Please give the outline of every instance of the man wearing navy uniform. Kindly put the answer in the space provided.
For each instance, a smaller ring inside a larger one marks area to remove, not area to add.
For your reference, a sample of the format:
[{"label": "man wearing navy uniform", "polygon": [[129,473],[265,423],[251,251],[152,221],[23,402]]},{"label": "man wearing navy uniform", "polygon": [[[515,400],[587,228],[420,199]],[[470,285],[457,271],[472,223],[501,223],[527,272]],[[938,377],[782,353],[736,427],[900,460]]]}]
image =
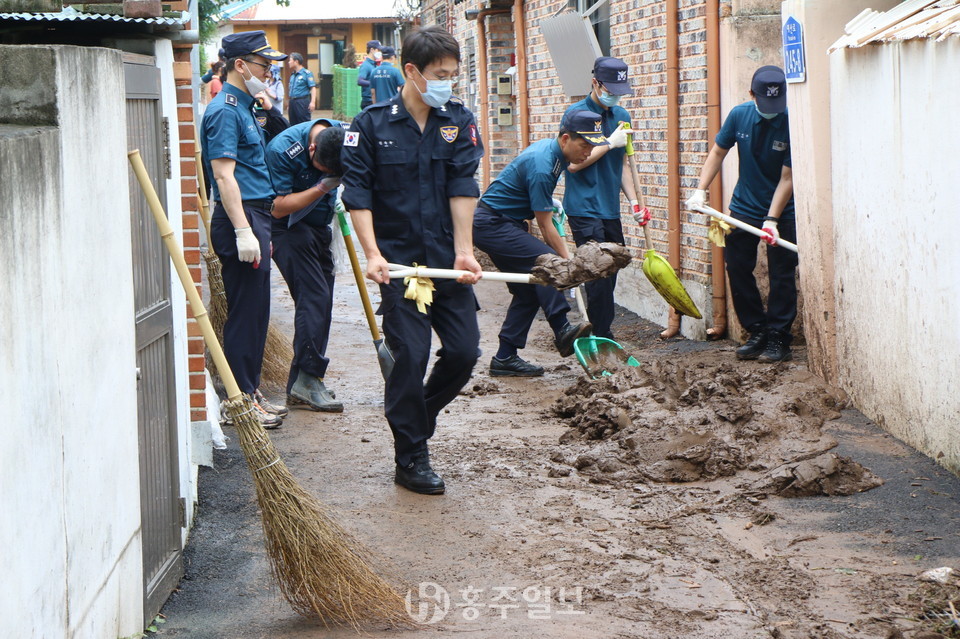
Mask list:
[{"label": "man wearing navy uniform", "polygon": [[362,62],[358,72],[357,84],[361,87],[361,110],[372,104],[371,79],[374,71],[380,63],[382,59],[382,44],[377,40],[372,40],[367,42],[366,48],[367,54]]},{"label": "man wearing navy uniform", "polygon": [[773,362],[791,360],[791,328],[797,313],[797,292],[795,275],[798,262],[798,254],[775,244],[778,237],[796,243],[796,234],[788,117],[786,103],[787,84],[783,71],[775,66],[764,66],[757,70],[752,78],[750,94],[753,99],[735,107],[727,117],[703,166],[697,190],[686,203],[688,208],[702,207],[706,200],[706,189],[718,173],[729,150],[736,144],[739,158],[739,178],[729,207],[732,216],[762,230],[766,236],[769,273],[769,296],[766,312],[753,273],[756,263],[759,237],[737,228],[726,238],[725,257],[734,308],[740,322],[750,333],[749,340],[735,352],[739,359]]},{"label": "man wearing navy uniform", "polygon": [[[223,38],[227,77],[223,89],[206,108],[201,126],[201,139],[204,163],[214,177],[213,188],[214,209],[211,227],[211,244],[221,263],[228,313],[223,332],[224,351],[241,391],[255,399],[258,387],[269,319],[270,291],[270,212],[274,191],[266,164],[263,132],[255,119],[253,95],[263,90],[271,61],[282,60],[287,56],[271,49],[263,31],[234,33]],[[255,402],[261,422],[267,427],[277,427],[280,422],[279,417],[267,413]]]},{"label": "man wearing navy uniform", "polygon": [[[437,416],[469,380],[479,354],[479,331],[476,314],[477,305],[472,286],[482,274],[472,250],[472,217],[479,190],[474,176],[484,149],[472,113],[451,97],[452,81],[458,71],[461,49],[451,34],[433,25],[414,32],[404,40],[402,62],[406,83],[394,98],[371,106],[356,117],[346,134],[342,159],[345,168],[343,202],[350,211],[356,232],[367,259],[367,277],[380,284],[385,340],[396,362],[385,384],[385,414],[395,439],[396,483],[419,494],[443,494],[444,482],[431,468],[427,443],[436,428]],[[390,278],[388,263],[468,270],[459,280],[435,280],[432,304],[419,311],[417,301],[404,298],[404,281]],[[431,333],[435,330],[441,342],[438,358],[425,384],[423,380],[431,355]]]},{"label": "man wearing navy uniform", "polygon": [[301,53],[291,53],[288,63],[288,67],[291,71],[289,82],[289,104],[288,111],[290,124],[293,125],[309,121],[316,104],[317,88],[315,80],[311,71],[303,66],[304,59]]},{"label": "man wearing navy uniform", "polygon": [[293,357],[286,389],[288,404],[325,412],[342,412],[343,406],[326,387],[323,380],[329,363],[326,353],[330,330],[335,272],[331,247],[335,192],[342,172],[340,158],[344,135],[341,121],[319,119],[293,126],[281,133],[268,145],[266,158],[276,193],[273,210],[273,258],[286,281],[295,305]]},{"label": "man wearing navy uniform", "polygon": [[[639,223],[646,224],[650,214],[640,207],[629,163],[625,154],[626,134],[621,125],[630,123],[630,117],[625,109],[616,104],[621,97],[632,93],[629,82],[627,65],[620,59],[609,57],[600,57],[595,60],[590,95],[566,109],[568,113],[581,110],[588,110],[600,116],[604,135],[609,137],[610,145],[595,147],[585,162],[571,164],[567,169],[563,204],[577,247],[589,241],[624,243],[620,206],[620,191],[624,192]],[[614,294],[617,278],[615,274],[585,284],[588,306],[588,314],[595,336],[613,339],[611,325],[615,315]]]},{"label": "man wearing navy uniform", "polygon": [[[602,132],[600,115],[581,109],[564,114],[557,138],[538,141],[526,149],[503,170],[480,198],[474,218],[474,241],[476,246],[487,253],[499,270],[506,272],[529,272],[540,255],[551,253],[569,259],[567,247],[552,222],[553,192],[561,173],[571,163],[583,162],[596,147],[609,145]],[[555,337],[555,344],[562,356],[572,355],[575,338],[590,334],[591,324],[571,325],[566,318],[570,308],[562,293],[549,285],[507,284],[513,297],[499,334],[499,348],[490,365],[490,375],[530,377],[543,375],[543,368],[520,358],[517,352],[525,346],[528,332],[538,311],[542,309]],[[543,241],[527,232],[527,220],[537,221]]]},{"label": "man wearing navy uniform", "polygon": [[389,99],[396,95],[399,89],[405,82],[401,73],[394,65],[396,53],[393,47],[385,46],[382,51],[383,57],[379,66],[374,70],[370,79],[372,102],[381,102]]}]

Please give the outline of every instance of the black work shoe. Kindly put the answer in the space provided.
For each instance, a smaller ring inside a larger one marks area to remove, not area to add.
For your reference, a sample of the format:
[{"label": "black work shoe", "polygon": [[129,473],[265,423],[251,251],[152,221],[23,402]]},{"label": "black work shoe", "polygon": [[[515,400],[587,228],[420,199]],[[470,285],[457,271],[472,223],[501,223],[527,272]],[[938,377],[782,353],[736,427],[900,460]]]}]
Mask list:
[{"label": "black work shoe", "polygon": [[295,406],[305,406],[315,411],[337,413],[343,412],[344,408],[342,402],[336,400],[334,394],[326,388],[322,380],[301,371],[292,387],[288,396],[288,404]]},{"label": "black work shoe", "polygon": [[434,472],[430,465],[428,455],[422,455],[406,466],[396,465],[395,483],[415,493],[431,495],[443,494],[445,490],[445,485],[441,477]]},{"label": "black work shoe", "polygon": [[759,324],[750,327],[750,337],[743,345],[736,349],[736,357],[741,360],[750,360],[757,359],[763,353],[767,346],[769,332],[767,327]]},{"label": "black work shoe", "polygon": [[496,357],[491,358],[490,373],[493,376],[535,377],[544,375],[544,369],[540,366],[531,363],[522,359],[516,354],[502,360]]},{"label": "black work shoe", "polygon": [[766,348],[758,358],[758,362],[769,363],[787,361],[792,360],[792,353],[789,344],[790,339],[786,333],[776,330],[770,330],[768,336]]},{"label": "black work shoe", "polygon": [[592,325],[589,323],[584,323],[573,325],[568,323],[559,333],[556,337],[555,344],[561,356],[567,357],[573,354],[574,350],[573,346],[575,340],[581,337],[589,336],[592,330]]}]

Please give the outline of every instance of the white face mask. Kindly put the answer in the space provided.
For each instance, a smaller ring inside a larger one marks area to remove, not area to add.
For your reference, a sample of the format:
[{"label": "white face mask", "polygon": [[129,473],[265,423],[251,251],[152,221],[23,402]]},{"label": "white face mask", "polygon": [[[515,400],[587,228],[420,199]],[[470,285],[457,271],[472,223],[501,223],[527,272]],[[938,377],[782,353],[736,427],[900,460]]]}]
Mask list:
[{"label": "white face mask", "polygon": [[773,113],[775,114],[771,114],[765,113],[761,111],[760,110],[758,106],[755,101],[755,108],[758,114],[763,118],[769,120],[775,118],[775,117],[780,114]]},{"label": "white face mask", "polygon": [[[241,77],[243,78],[245,86],[250,95],[256,95],[256,94],[267,90],[267,86],[261,79],[254,77],[251,71],[251,76],[249,79],[241,73]],[[247,70],[249,73],[249,68]]]},{"label": "white face mask", "polygon": [[375,50],[373,53],[373,59],[376,61],[381,61],[382,59],[382,52]]},{"label": "white face mask", "polygon": [[424,102],[429,106],[435,108],[439,108],[445,104],[450,99],[452,92],[452,80],[430,80],[425,78],[418,70],[418,72],[426,82],[426,92],[419,91],[419,88],[414,84],[415,88],[420,92]]}]

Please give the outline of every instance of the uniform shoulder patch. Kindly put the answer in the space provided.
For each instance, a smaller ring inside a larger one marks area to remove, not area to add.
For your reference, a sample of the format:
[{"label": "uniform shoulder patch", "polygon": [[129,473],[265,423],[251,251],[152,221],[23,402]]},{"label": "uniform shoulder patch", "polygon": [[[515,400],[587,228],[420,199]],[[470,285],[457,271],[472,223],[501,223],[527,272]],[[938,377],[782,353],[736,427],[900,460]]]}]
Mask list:
[{"label": "uniform shoulder patch", "polygon": [[301,142],[298,141],[285,150],[285,154],[292,159],[304,151],[304,148]]},{"label": "uniform shoulder patch", "polygon": [[444,126],[440,128],[440,132],[442,137],[446,142],[451,143],[455,141],[458,135],[459,127],[455,126]]},{"label": "uniform shoulder patch", "polygon": [[471,124],[469,127],[469,134],[472,144],[477,147],[478,139],[477,128],[475,124]]},{"label": "uniform shoulder patch", "polygon": [[351,131],[347,130],[345,134],[344,141],[344,146],[354,147],[358,147],[359,137],[360,135],[358,131]]},{"label": "uniform shoulder patch", "polygon": [[232,94],[228,93],[225,96],[225,103],[232,106],[238,106],[238,100],[236,96]]}]

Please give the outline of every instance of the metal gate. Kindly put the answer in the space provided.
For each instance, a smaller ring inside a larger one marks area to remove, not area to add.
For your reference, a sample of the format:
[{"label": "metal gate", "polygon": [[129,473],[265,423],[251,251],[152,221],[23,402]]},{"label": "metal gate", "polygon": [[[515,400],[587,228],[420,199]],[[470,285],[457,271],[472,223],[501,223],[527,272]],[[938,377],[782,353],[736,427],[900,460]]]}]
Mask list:
[{"label": "metal gate", "polygon": [[[183,575],[181,531],[185,518],[179,487],[179,475],[169,260],[149,209],[132,172],[129,179],[135,297],[138,386],[138,420],[140,453],[141,521],[144,582],[144,622],[151,621]],[[128,149],[139,149],[148,172],[164,204],[164,189],[159,187],[169,175],[169,156],[168,129],[160,110],[160,73],[152,57],[124,54]]]}]

